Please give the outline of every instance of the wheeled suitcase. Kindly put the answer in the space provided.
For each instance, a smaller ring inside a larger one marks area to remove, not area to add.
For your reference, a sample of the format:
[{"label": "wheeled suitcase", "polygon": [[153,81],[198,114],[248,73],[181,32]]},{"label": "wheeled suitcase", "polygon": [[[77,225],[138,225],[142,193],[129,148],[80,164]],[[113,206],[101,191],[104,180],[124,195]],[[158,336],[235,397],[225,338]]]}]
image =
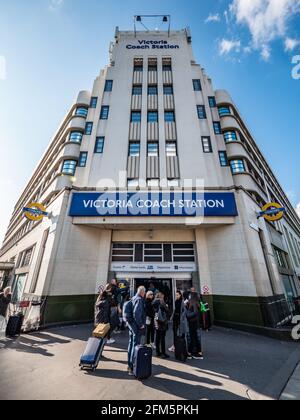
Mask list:
[{"label": "wheeled suitcase", "polygon": [[175,338],[175,344],[174,342],[175,348],[175,356],[176,360],[183,362],[184,362],[187,360],[188,354],[187,349],[187,345],[186,338],[184,337],[179,337],[179,336]]},{"label": "wheeled suitcase", "polygon": [[139,380],[148,379],[152,374],[152,348],[144,345],[140,345],[135,348],[134,360],[133,373],[135,377]]},{"label": "wheeled suitcase", "polygon": [[81,370],[95,371],[97,368],[104,348],[106,341],[106,339],[100,338],[101,339],[95,338],[90,338],[87,343],[85,350],[81,357],[79,366],[81,367]]},{"label": "wheeled suitcase", "polygon": [[23,314],[21,313],[18,314],[10,316],[7,324],[6,331],[6,336],[12,338],[20,335],[21,334],[21,330],[24,318]]}]

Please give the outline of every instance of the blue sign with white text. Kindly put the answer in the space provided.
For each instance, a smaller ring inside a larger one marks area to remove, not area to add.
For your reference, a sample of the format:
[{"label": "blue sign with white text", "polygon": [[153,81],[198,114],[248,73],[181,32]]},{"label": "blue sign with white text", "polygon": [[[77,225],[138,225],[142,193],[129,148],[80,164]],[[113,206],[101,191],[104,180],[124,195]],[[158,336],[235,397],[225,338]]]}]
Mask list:
[{"label": "blue sign with white text", "polygon": [[181,192],[114,192],[73,193],[70,211],[69,215],[73,217],[95,217],[99,216],[103,217],[116,216],[161,216],[184,217],[216,217],[237,216],[238,214],[234,193],[212,193],[190,192],[183,191]]}]

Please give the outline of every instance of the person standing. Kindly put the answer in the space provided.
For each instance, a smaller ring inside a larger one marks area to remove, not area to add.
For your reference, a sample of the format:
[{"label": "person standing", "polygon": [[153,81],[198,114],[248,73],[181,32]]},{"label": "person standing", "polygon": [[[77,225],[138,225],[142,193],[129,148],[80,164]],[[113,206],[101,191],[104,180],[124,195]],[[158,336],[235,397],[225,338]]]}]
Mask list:
[{"label": "person standing", "polygon": [[[100,324],[110,324],[111,322],[111,310],[109,297],[108,292],[104,290],[99,296],[96,302],[95,309],[95,326],[99,325]],[[107,335],[108,340],[106,344],[112,344],[116,341],[110,338],[111,330],[110,330]]]},{"label": "person standing", "polygon": [[153,305],[155,312],[155,321],[154,321],[156,333],[156,347],[157,357],[162,357],[164,360],[170,357],[166,352],[166,335],[168,328],[169,314],[169,310],[167,305],[164,299],[164,294],[160,292],[154,302]]},{"label": "person standing", "polygon": [[200,306],[198,294],[192,291],[189,301],[186,316],[188,321],[189,331],[189,337],[188,350],[190,355],[195,359],[203,359],[202,347],[201,342],[200,316]]},{"label": "person standing", "polygon": [[[126,312],[126,321],[128,326],[129,332],[128,359],[128,374],[132,377],[133,373],[134,355],[136,346],[140,345],[142,336],[144,336],[146,332],[146,311],[145,298],[146,290],[144,286],[140,286],[138,289],[137,294],[133,297],[131,301],[127,302],[125,307],[124,312]],[[131,306],[131,311],[129,309]]]},{"label": "person standing", "polygon": [[186,309],[181,291],[177,291],[176,294],[175,307],[172,318],[173,322],[173,335],[174,339],[172,347],[168,349],[171,353],[175,351],[175,344],[176,338],[177,336],[184,337],[186,336],[188,329],[186,314]]},{"label": "person standing", "polygon": [[6,327],[6,318],[9,304],[10,304],[12,296],[11,293],[11,289],[12,288],[8,287],[4,289],[4,290],[0,295],[0,334],[5,335]]},{"label": "person standing", "polygon": [[153,306],[154,296],[153,292],[152,291],[148,291],[146,295],[146,313],[147,319],[146,317],[147,333],[147,339],[146,344],[150,346],[151,343],[152,349],[155,349],[155,343],[154,345],[155,335],[155,330],[154,323],[155,311]]}]

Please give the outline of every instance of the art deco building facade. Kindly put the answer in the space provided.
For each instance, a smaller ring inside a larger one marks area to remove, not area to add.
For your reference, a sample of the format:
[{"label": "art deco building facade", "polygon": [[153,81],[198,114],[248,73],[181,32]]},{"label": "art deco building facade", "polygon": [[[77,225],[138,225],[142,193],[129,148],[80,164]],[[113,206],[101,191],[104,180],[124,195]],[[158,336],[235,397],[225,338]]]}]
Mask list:
[{"label": "art deco building facade", "polygon": [[[193,286],[209,300],[216,321],[225,325],[268,327],[274,328],[285,324],[295,311],[295,298],[300,295],[300,220],[240,115],[237,107],[226,90],[214,90],[211,80],[193,58],[191,34],[188,29],[169,32],[127,32],[117,30],[110,51],[110,63],[96,79],[91,92],[82,91],[66,116],[15,206],[0,254],[3,285],[13,284],[15,300],[30,295],[44,297],[43,318],[45,324],[91,320],[93,316],[93,305],[98,288],[113,277],[129,280],[132,291],[139,285],[150,281],[168,286],[173,295],[177,288],[184,290]],[[271,223],[256,216],[263,204],[276,201],[286,208],[286,214],[281,221]],[[51,216],[39,222],[25,220],[22,209],[31,202],[43,202]]]}]

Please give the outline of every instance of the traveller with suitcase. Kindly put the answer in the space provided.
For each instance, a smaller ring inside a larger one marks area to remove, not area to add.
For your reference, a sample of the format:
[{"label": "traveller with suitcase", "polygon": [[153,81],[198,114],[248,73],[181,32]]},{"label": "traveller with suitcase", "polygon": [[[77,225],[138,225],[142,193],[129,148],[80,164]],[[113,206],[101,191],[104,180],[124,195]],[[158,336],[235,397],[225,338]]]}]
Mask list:
[{"label": "traveller with suitcase", "polygon": [[[129,330],[128,361],[128,373],[130,376],[134,375],[140,379],[145,379],[145,375],[150,376],[152,372],[144,372],[145,360],[148,360],[149,351],[145,351],[145,347],[141,348],[140,349],[142,337],[146,335],[146,319],[145,298],[146,290],[144,286],[139,287],[136,295],[124,305],[123,314],[124,321],[126,322]],[[140,361],[144,360],[144,363]],[[151,355],[152,357],[152,350]]]}]

